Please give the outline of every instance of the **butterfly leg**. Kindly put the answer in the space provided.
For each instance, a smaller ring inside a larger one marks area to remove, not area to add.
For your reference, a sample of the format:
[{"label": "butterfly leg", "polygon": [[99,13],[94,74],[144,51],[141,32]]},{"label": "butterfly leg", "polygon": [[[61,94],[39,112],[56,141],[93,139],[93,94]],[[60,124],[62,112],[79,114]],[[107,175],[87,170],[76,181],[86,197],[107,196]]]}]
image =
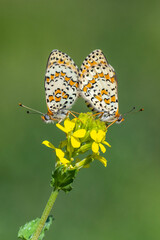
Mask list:
[{"label": "butterfly leg", "polygon": [[92,115],[95,116],[100,115],[100,119],[104,113],[105,112],[99,112]]},{"label": "butterfly leg", "polygon": [[73,111],[68,111],[67,113],[72,115],[73,116],[81,122],[83,123],[74,113],[77,113],[75,112],[73,113]]},{"label": "butterfly leg", "polygon": [[71,111],[71,114],[74,113],[79,115],[80,113],[73,111]]},{"label": "butterfly leg", "polygon": [[105,128],[107,129],[117,121],[117,119],[115,120],[110,124]]},{"label": "butterfly leg", "polygon": [[63,120],[64,119],[60,119],[58,122],[59,125]]}]

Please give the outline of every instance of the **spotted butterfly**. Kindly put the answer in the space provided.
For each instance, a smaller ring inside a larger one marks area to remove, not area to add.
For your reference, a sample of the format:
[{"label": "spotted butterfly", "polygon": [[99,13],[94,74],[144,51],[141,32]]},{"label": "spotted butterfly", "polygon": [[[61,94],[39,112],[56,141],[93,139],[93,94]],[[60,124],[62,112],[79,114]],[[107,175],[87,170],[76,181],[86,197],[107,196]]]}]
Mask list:
[{"label": "spotted butterfly", "polygon": [[[76,100],[78,96],[78,80],[79,74],[78,76],[79,71],[78,68],[72,59],[66,54],[58,50],[53,50],[49,56],[46,69],[45,78],[45,89],[47,108],[48,110],[46,114],[28,107],[20,103],[19,106],[26,108],[32,111],[32,113],[36,113],[41,114],[41,118],[47,123],[48,123],[56,121],[61,122],[67,115],[70,111],[69,110],[72,106]],[[30,111],[27,111],[27,113],[31,113]]]},{"label": "spotted butterfly", "polygon": [[48,59],[45,77],[45,90],[47,107],[48,111],[47,114],[43,115],[42,118],[45,122],[59,121],[63,120],[66,116],[70,108],[71,108],[78,96],[78,68],[72,59],[66,54],[58,50],[53,50],[50,55]]},{"label": "spotted butterfly", "polygon": [[118,113],[118,102],[117,83],[116,74],[114,69],[108,62],[106,58],[101,50],[95,50],[89,54],[83,62],[79,72],[79,84],[80,94],[84,99],[89,108],[91,108],[94,112],[99,113],[102,121],[107,122],[116,122],[120,123],[125,119]]}]

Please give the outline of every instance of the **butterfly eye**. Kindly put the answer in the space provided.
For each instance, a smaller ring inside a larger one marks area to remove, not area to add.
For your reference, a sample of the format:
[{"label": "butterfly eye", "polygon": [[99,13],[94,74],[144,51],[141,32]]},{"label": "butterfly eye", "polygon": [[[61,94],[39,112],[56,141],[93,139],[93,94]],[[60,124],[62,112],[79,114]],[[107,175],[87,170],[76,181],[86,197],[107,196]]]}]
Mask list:
[{"label": "butterfly eye", "polygon": [[45,114],[44,117],[46,121],[50,120],[50,116],[47,114]]},{"label": "butterfly eye", "polygon": [[122,116],[122,115],[120,115],[117,120],[116,123],[120,123],[125,120],[124,119]]}]

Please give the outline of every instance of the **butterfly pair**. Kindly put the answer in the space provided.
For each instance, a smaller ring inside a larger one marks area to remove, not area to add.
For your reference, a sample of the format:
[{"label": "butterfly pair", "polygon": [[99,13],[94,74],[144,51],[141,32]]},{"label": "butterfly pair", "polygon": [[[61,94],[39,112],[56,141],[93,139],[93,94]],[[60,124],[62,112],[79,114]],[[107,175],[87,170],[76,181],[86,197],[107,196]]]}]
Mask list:
[{"label": "butterfly pair", "polygon": [[47,107],[48,111],[47,114],[42,114],[42,119],[47,123],[55,121],[62,121],[67,115],[71,111],[69,111],[76,100],[80,96],[85,100],[87,105],[95,112],[100,115],[101,120],[107,122],[120,122],[124,120],[118,111],[118,104],[117,83],[115,71],[111,65],[108,62],[101,50],[96,50],[89,54],[83,62],[80,71],[72,59],[66,54],[58,50],[53,50],[50,55],[48,59],[46,70],[45,79],[45,90]]}]

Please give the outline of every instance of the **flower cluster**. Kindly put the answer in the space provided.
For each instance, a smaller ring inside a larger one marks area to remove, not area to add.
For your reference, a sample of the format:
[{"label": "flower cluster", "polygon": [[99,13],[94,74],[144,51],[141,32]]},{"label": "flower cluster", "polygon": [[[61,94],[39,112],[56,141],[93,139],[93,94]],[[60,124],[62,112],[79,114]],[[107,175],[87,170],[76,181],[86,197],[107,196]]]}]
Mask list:
[{"label": "flower cluster", "polygon": [[92,162],[96,159],[103,163],[106,168],[107,164],[107,160],[104,157],[100,155],[101,152],[104,153],[107,151],[104,145],[110,147],[109,143],[105,141],[106,133],[107,131],[105,123],[99,120],[100,119],[95,119],[92,113],[81,113],[78,118],[75,118],[71,120],[68,117],[64,122],[64,126],[58,123],[55,125],[66,134],[66,139],[60,143],[59,147],[57,148],[51,143],[46,140],[41,143],[45,145],[50,148],[51,148],[55,151],[56,155],[56,168],[54,174],[53,172],[54,184],[55,186],[55,173],[57,175],[57,169],[59,169],[62,176],[62,172],[66,174],[66,171],[72,170],[75,174],[79,169],[89,166],[91,162]]},{"label": "flower cluster", "polygon": [[95,160],[99,160],[106,168],[107,164],[107,160],[100,154],[106,152],[105,146],[110,147],[109,143],[105,141],[106,134],[107,130],[105,123],[96,118],[92,113],[81,113],[78,118],[75,118],[71,120],[68,118],[64,120],[64,125],[57,123],[56,125],[60,130],[64,132],[66,136],[65,140],[61,141],[58,147],[55,147],[53,144],[46,140],[42,142],[45,145],[50,148],[54,151],[56,155],[56,159],[55,168],[53,172],[52,171],[51,186],[54,187],[41,218],[42,219],[38,218],[29,222],[20,228],[18,235],[19,238],[28,240],[33,239],[35,240],[44,238],[44,232],[49,229],[53,219],[52,216],[48,217],[50,213],[52,207],[60,190],[67,192],[71,191],[72,187],[71,185],[75,178],[77,173],[81,168],[85,168],[89,166]]}]

